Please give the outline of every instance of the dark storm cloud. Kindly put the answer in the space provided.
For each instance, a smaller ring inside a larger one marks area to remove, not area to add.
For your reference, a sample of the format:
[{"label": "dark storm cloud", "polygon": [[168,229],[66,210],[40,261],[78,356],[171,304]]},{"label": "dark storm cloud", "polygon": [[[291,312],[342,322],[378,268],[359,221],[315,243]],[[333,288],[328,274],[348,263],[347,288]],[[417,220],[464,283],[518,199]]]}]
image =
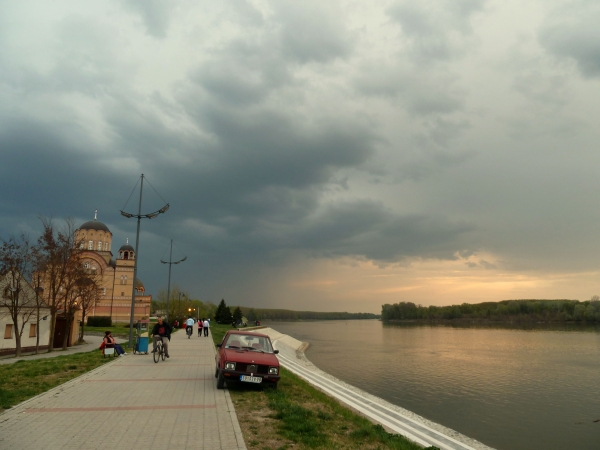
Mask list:
[{"label": "dark storm cloud", "polygon": [[[85,5],[57,0],[53,7],[16,2],[0,8],[0,235],[38,226],[37,214],[76,217],[79,224],[92,218],[95,209],[114,234],[113,250],[135,235],[135,222],[118,215],[142,172],[146,175],[142,212],[153,211],[170,202],[168,213],[142,223],[140,271],[150,292],[167,283],[165,267],[160,265],[171,238],[188,259],[175,273],[211,299],[225,291],[250,296],[259,303],[262,296],[281,297],[268,291],[274,272],[292,274],[297,268],[340,261],[367,261],[380,267],[426,260],[470,259],[467,264],[482,271],[596,267],[593,194],[599,189],[593,169],[598,166],[593,118],[597,116],[593,81],[574,77],[562,59],[573,59],[587,78],[597,77],[595,3],[575,2],[543,19],[548,6],[535,4],[543,28],[532,31],[526,19],[505,23],[505,18],[523,16],[515,4],[479,0],[395,2],[387,9],[368,3],[270,1],[262,2],[123,2],[109,1]],[[136,190],[124,209],[135,213],[138,199]]]},{"label": "dark storm cloud", "polygon": [[546,50],[557,56],[573,60],[582,74],[586,77],[600,77],[600,28],[598,24],[600,20],[600,6],[597,2],[581,1],[571,2],[567,7],[557,8],[547,19],[539,32],[539,41]]},{"label": "dark storm cloud", "polygon": [[271,4],[275,11],[280,22],[282,52],[300,63],[314,62],[325,63],[333,59],[350,55],[354,38],[343,22],[341,12],[336,2],[329,2],[325,3],[313,0],[300,3],[292,0],[276,1]]},{"label": "dark storm cloud", "polygon": [[292,76],[280,54],[277,44],[263,37],[250,43],[247,39],[232,42],[218,52],[213,52],[212,57],[203,63],[192,73],[191,78],[209,94],[215,97],[219,101],[234,105],[254,103],[264,100],[271,92],[293,81]]},{"label": "dark storm cloud", "polygon": [[379,67],[373,63],[364,66],[356,80],[357,89],[363,94],[377,96],[395,102],[404,108],[410,113],[416,115],[445,114],[454,112],[462,108],[464,103],[464,92],[454,86],[454,77],[429,73],[397,63]]},{"label": "dark storm cloud", "polygon": [[324,211],[317,213],[315,217],[308,220],[308,225],[300,241],[300,248],[309,249],[320,257],[354,256],[380,262],[394,262],[409,257],[455,259],[456,247],[459,236],[473,228],[466,224],[454,224],[441,217],[420,215],[400,216],[388,210],[381,204],[371,201],[357,201],[329,206]]},{"label": "dark storm cloud", "polygon": [[424,63],[448,60],[452,59],[464,52],[464,41],[472,32],[470,21],[473,14],[482,10],[485,0],[462,0],[449,2],[443,1],[419,2],[412,2],[403,0],[398,2],[388,9],[389,16],[401,26],[402,32],[407,41],[409,53],[414,61]]},{"label": "dark storm cloud", "polygon": [[126,6],[126,8],[138,14],[142,21],[146,29],[147,33],[156,38],[166,38],[169,22],[169,18],[172,6],[168,2],[161,0],[145,0],[141,1],[135,0],[127,0],[122,3]]}]

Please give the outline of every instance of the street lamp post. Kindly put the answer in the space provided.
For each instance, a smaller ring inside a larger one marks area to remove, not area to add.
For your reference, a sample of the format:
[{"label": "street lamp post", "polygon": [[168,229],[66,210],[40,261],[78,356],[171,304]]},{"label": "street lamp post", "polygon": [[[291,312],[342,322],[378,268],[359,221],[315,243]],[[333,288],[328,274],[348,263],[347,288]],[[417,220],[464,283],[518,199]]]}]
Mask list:
[{"label": "street lamp post", "polygon": [[185,299],[186,295],[186,294],[182,292],[179,292],[178,299],[178,314],[182,313],[181,312],[181,297],[183,296]]},{"label": "street lamp post", "polygon": [[136,285],[137,269],[138,265],[137,262],[139,258],[139,239],[141,218],[146,218],[151,219],[158,216],[160,214],[164,213],[168,210],[170,205],[168,203],[159,210],[148,214],[141,214],[142,200],[143,188],[144,174],[141,174],[140,196],[139,200],[138,215],[129,213],[122,210],[120,212],[125,218],[137,218],[137,227],[136,240],[134,264],[134,273],[132,291],[130,318],[129,347],[132,347],[133,335],[133,325],[135,305],[135,297]]},{"label": "street lamp post", "polygon": [[[169,306],[170,290],[171,270],[171,266],[174,264],[178,264],[185,261],[187,258],[187,256],[184,256],[184,258],[178,261],[174,262],[172,260],[172,251],[173,241],[171,238],[170,245],[170,256],[169,261],[163,261],[161,258],[161,263],[165,264],[169,264],[168,285],[167,297],[166,308],[166,318],[167,324],[169,321]],[[181,298],[181,292],[179,295],[180,295]]]}]

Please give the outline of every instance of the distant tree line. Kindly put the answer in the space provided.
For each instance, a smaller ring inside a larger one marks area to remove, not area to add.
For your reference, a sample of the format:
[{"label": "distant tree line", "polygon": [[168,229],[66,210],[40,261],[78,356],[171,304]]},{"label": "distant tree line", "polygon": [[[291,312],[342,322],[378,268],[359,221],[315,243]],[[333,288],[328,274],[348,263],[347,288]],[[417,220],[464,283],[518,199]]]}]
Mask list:
[{"label": "distant tree line", "polygon": [[[213,317],[217,308],[214,303],[191,298],[188,292],[184,291],[178,284],[173,284],[169,292],[168,313],[169,320],[172,324],[176,319],[181,323],[190,316],[200,319]],[[157,299],[152,301],[151,306],[151,314],[165,314],[167,307],[167,289],[159,289]]]},{"label": "distant tree line", "polygon": [[297,311],[281,309],[272,309],[252,308],[240,306],[241,313],[251,322],[258,320],[282,320],[286,321],[305,320],[346,320],[369,319],[379,319],[380,315],[369,313],[328,312],[301,311]]},{"label": "distant tree line", "polygon": [[390,321],[416,320],[431,321],[460,319],[527,322],[532,321],[555,322],[591,322],[600,323],[600,300],[599,296],[593,296],[590,301],[567,300],[538,300],[534,299],[514,300],[506,300],[498,302],[487,302],[476,304],[464,303],[460,305],[442,306],[423,306],[408,302],[382,305],[381,319],[385,322]]}]

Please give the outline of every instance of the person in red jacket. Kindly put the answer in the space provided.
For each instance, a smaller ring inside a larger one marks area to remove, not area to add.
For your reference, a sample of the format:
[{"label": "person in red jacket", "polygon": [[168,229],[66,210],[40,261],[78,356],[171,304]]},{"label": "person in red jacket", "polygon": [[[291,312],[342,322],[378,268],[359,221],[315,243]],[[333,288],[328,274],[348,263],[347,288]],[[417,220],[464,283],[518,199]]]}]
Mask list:
[{"label": "person in red jacket", "polygon": [[124,350],[121,345],[117,344],[110,331],[106,331],[100,349],[104,349],[107,344],[111,344],[113,345],[118,356],[122,356],[127,354]]}]

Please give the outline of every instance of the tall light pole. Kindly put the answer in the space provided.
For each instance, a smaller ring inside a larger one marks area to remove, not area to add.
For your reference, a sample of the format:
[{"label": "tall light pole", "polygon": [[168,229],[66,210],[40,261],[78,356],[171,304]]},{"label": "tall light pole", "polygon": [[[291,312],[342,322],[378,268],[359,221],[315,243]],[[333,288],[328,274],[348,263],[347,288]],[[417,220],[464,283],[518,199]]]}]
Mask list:
[{"label": "tall light pole", "polygon": [[184,258],[178,261],[174,262],[172,260],[172,253],[173,239],[171,239],[170,244],[170,256],[169,261],[163,261],[161,258],[161,263],[165,264],[169,264],[168,283],[167,301],[166,306],[166,318],[167,324],[169,321],[169,306],[170,290],[171,270],[171,266],[174,264],[178,264],[186,260],[188,256],[184,256]]},{"label": "tall light pole", "polygon": [[[179,292],[178,299],[178,313],[182,312],[181,311],[181,296],[186,297],[186,294],[182,292]],[[189,298],[188,299],[189,301]]]},{"label": "tall light pole", "polygon": [[127,218],[137,217],[137,227],[136,240],[134,264],[134,273],[132,291],[131,309],[130,316],[129,348],[132,346],[133,336],[133,327],[135,304],[135,298],[137,270],[139,255],[139,239],[141,218],[146,218],[151,219],[167,211],[170,205],[168,203],[159,210],[149,214],[141,214],[142,201],[144,174],[141,174],[140,196],[139,201],[138,213],[137,215],[125,212],[122,209],[120,214]]}]

